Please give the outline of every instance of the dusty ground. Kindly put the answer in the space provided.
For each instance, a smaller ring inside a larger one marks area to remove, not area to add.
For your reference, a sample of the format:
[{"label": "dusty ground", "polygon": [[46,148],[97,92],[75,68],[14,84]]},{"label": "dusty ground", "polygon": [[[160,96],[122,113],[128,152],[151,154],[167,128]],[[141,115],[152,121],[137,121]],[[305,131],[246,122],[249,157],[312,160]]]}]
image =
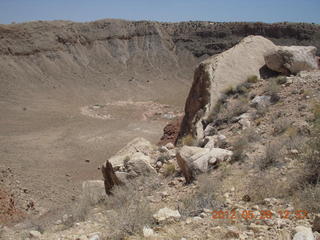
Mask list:
[{"label": "dusty ground", "polygon": [[53,22],[35,22],[0,26],[0,179],[1,183],[0,188],[3,202],[14,200],[14,208],[6,209],[6,214],[15,209],[41,215],[51,209],[59,209],[77,200],[82,180],[102,178],[98,166],[133,138],[139,136],[156,143],[161,137],[163,128],[177,110],[181,111],[192,80],[194,68],[198,62],[207,57],[220,52],[236,44],[242,37],[252,34],[265,35],[279,44],[317,45],[319,27],[308,24],[292,24],[226,23],[191,22],[174,24],[146,22],[131,22],[115,20],[104,20],[91,23]]},{"label": "dusty ground", "polygon": [[[22,210],[26,210],[30,212],[43,214],[50,209],[59,208],[77,200],[81,185],[84,180],[101,178],[101,173],[98,167],[109,157],[135,137],[141,136],[155,143],[159,140],[163,127],[176,112],[173,107],[153,102],[132,102],[116,101],[114,102],[100,102],[95,105],[77,106],[47,104],[42,106],[36,104],[14,105],[2,104],[1,109],[1,120],[0,127],[0,141],[1,149],[0,153],[1,165],[1,170],[5,171],[9,168],[12,174],[10,179],[6,176],[1,176],[5,186],[10,194],[12,193],[18,207]],[[35,204],[32,209],[27,206],[31,203]]]}]

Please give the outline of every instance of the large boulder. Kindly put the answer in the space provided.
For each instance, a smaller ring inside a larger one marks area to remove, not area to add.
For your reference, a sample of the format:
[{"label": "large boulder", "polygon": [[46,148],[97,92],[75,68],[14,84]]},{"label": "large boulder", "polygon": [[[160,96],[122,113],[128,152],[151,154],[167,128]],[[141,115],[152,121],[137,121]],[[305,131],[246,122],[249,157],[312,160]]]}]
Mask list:
[{"label": "large boulder", "polygon": [[[222,161],[230,159],[232,155],[232,152],[228,150],[217,148],[205,148],[186,146],[184,146],[180,149],[179,154],[181,157],[185,162],[190,169],[195,172],[199,172],[203,173],[208,171],[211,168],[209,167],[215,165],[218,161]],[[180,166],[179,162],[178,163]]]},{"label": "large boulder", "polygon": [[150,161],[151,163],[151,158],[148,156],[147,156],[140,152],[136,152],[138,153],[135,153],[129,158],[125,161],[125,165],[124,166],[126,171],[134,175],[131,176],[147,176],[157,174],[156,170],[151,166]]},{"label": "large boulder", "polygon": [[153,217],[156,221],[160,223],[160,222],[169,221],[179,220],[181,217],[181,216],[178,210],[173,210],[169,208],[165,207],[165,208],[160,209],[157,213],[153,215]]},{"label": "large boulder", "polygon": [[125,160],[130,159],[131,156],[135,153],[139,152],[144,154],[145,155],[150,155],[155,148],[155,146],[150,143],[150,142],[143,138],[136,138],[130,142],[113,156],[109,159],[109,161],[112,165],[115,170],[119,170],[120,168],[124,166],[124,164]]},{"label": "large boulder", "polygon": [[221,96],[228,88],[233,87],[247,81],[248,77],[254,75],[260,76],[259,71],[265,64],[264,57],[266,53],[276,49],[276,46],[269,40],[260,36],[249,36],[245,38],[238,44],[232,48],[222,53],[209,58],[201,63],[200,64],[195,71],[193,84],[188,96],[185,107],[185,115],[182,122],[177,142],[185,136],[190,134],[197,139],[201,139],[204,134],[203,132],[213,112],[215,106]]},{"label": "large boulder", "polygon": [[310,228],[303,226],[297,226],[295,229],[296,234],[294,235],[293,240],[314,240],[314,236],[312,231],[311,228]]},{"label": "large boulder", "polygon": [[274,71],[285,74],[296,74],[302,71],[306,71],[311,70],[318,69],[318,64],[316,56],[317,48],[312,46],[279,46],[278,48],[273,50],[269,52],[265,55],[265,61],[268,68]]}]

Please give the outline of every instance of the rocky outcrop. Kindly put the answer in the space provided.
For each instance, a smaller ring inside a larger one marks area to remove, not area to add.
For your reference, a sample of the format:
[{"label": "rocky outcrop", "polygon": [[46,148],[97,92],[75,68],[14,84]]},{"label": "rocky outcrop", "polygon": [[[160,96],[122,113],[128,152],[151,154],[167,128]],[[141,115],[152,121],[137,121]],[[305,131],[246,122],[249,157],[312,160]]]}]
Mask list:
[{"label": "rocky outcrop", "polygon": [[183,146],[179,151],[177,155],[177,161],[180,168],[185,178],[187,183],[191,182],[197,173],[204,173],[206,172],[219,162],[229,160],[231,159],[233,153],[229,150],[218,148],[204,148],[187,146]]},{"label": "rocky outcrop", "polygon": [[156,170],[151,166],[151,161],[152,161],[150,157],[140,152],[136,152],[138,153],[135,153],[125,161],[125,171],[129,173],[129,175],[133,177],[138,176],[148,176],[152,175],[157,174]]},{"label": "rocky outcrop", "polygon": [[159,145],[164,145],[168,143],[175,143],[179,133],[180,125],[180,124],[182,120],[181,118],[178,118],[171,121],[167,124],[163,130],[163,134],[158,144]]},{"label": "rocky outcrop", "polygon": [[314,240],[314,236],[312,231],[311,228],[306,227],[302,226],[297,226],[295,230],[296,234],[294,235],[293,240]]},{"label": "rocky outcrop", "polygon": [[305,71],[318,69],[318,64],[316,56],[317,51],[316,47],[310,46],[306,47],[302,46],[292,46],[288,47],[282,46],[277,49],[270,52],[265,55],[265,61],[268,68],[274,71],[285,74],[289,75],[290,74],[296,74],[301,71]]},{"label": "rocky outcrop", "polygon": [[113,156],[109,159],[109,161],[112,165],[115,170],[119,170],[120,168],[124,166],[126,160],[130,160],[130,157],[136,153],[141,153],[145,155],[149,155],[154,149],[154,147],[150,142],[143,138],[135,138],[120,150]]},{"label": "rocky outcrop", "polygon": [[224,91],[246,81],[249,76],[255,75],[259,76],[259,71],[265,64],[264,59],[264,55],[268,52],[276,49],[276,46],[269,40],[259,36],[249,36],[241,41],[238,45],[220,54],[210,58],[202,62],[195,71],[193,84],[186,102],[185,109],[185,115],[182,122],[179,134],[178,140],[185,136],[190,134],[195,138],[200,139],[204,136],[203,132],[209,119],[213,113],[216,104]]},{"label": "rocky outcrop", "polygon": [[167,221],[173,221],[178,220],[182,217],[181,216],[178,210],[173,210],[169,208],[165,207],[165,208],[160,209],[157,213],[153,215],[154,219],[159,223]]},{"label": "rocky outcrop", "polygon": [[[208,57],[222,52],[234,46],[244,37],[251,35],[261,35],[271,40],[278,45],[290,44],[301,45],[314,45],[320,49],[319,33],[320,29],[319,25],[283,23],[272,24],[258,23],[234,23],[194,22],[166,23],[142,21],[130,21],[106,19],[97,21],[84,23],[76,23],[68,21],[36,21],[28,23],[0,25],[0,95],[7,99],[18,94],[23,96],[28,93],[33,96],[38,92],[43,93],[45,89],[58,94],[58,99],[63,96],[70,100],[70,95],[77,96],[96,97],[103,89],[103,93],[114,94],[114,89],[121,88],[121,95],[126,94],[130,96],[137,93],[136,83],[143,85],[141,92],[151,97],[160,96],[164,98],[175,96],[174,101],[180,91],[181,101],[185,98],[194,69],[199,62]],[[163,83],[167,87],[170,78],[170,88],[160,92]],[[81,91],[89,88],[95,90],[91,95],[91,91]]]},{"label": "rocky outcrop", "polygon": [[158,173],[151,164],[156,162],[150,157],[155,149],[155,146],[150,143],[150,142],[143,138],[135,138],[102,165],[102,168],[101,168],[104,179],[105,192],[109,195],[112,194],[111,189],[116,185],[121,185],[126,184],[129,180],[139,176],[150,176],[155,175]]}]

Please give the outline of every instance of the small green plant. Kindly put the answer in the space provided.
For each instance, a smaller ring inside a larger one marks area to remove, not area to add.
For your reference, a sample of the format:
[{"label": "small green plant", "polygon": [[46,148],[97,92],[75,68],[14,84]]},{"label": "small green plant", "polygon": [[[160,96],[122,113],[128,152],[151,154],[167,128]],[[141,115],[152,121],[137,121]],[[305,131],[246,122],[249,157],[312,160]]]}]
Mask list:
[{"label": "small green plant", "polygon": [[225,89],[224,94],[228,96],[234,95],[236,94],[243,95],[248,93],[250,88],[251,88],[251,83],[247,82],[243,83],[242,83],[236,86],[229,86],[229,87]]},{"label": "small green plant", "polygon": [[236,93],[236,88],[234,86],[230,86],[228,87],[224,90],[224,94],[228,96],[233,95]]},{"label": "small green plant", "polygon": [[248,83],[257,83],[259,80],[258,76],[254,75],[252,75],[248,77],[247,80]]},{"label": "small green plant", "polygon": [[238,93],[240,95],[247,94],[249,92],[249,88],[252,86],[248,83],[244,83],[239,85],[238,85],[236,89],[236,93]]},{"label": "small green plant", "polygon": [[265,90],[265,91],[270,97],[271,95],[271,102],[274,103],[278,102],[280,100],[280,96],[278,95],[280,90],[280,88],[278,84],[277,85],[277,80],[273,78],[270,78],[268,84]]},{"label": "small green plant", "polygon": [[182,137],[181,141],[182,145],[190,146],[194,146],[196,145],[196,141],[192,135],[193,134],[189,134],[187,135],[183,137]]},{"label": "small green plant", "polygon": [[281,85],[286,83],[287,81],[287,77],[284,76],[280,76],[275,79],[278,85],[279,83]]},{"label": "small green plant", "polygon": [[167,163],[169,164],[165,164],[164,167],[164,176],[166,177],[173,176],[175,174],[176,170],[175,165],[172,163]]}]

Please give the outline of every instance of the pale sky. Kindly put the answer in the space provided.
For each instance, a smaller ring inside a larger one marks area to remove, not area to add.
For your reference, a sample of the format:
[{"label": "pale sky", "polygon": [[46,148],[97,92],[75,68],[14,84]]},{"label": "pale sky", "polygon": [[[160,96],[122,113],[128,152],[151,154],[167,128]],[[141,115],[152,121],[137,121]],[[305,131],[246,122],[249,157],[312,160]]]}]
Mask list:
[{"label": "pale sky", "polygon": [[39,20],[69,20],[81,22],[107,18],[117,18],[131,20],[145,20],[166,21],[171,22],[197,20],[225,22],[223,21],[251,21],[274,22],[290,21],[291,22],[309,22],[320,23],[320,0],[225,0],[221,1],[215,0],[161,0],[157,1],[149,0],[50,0],[0,0],[0,23],[6,24],[14,21],[21,22]]}]

